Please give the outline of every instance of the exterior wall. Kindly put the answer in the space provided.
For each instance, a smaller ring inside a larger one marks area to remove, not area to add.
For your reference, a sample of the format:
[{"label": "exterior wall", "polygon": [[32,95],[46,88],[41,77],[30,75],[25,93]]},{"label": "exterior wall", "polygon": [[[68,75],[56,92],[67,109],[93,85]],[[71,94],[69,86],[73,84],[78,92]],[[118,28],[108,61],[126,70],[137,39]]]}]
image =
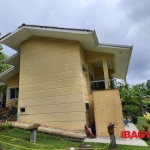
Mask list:
[{"label": "exterior wall", "polygon": [[86,67],[90,71],[86,74],[83,73],[82,78],[82,82],[84,86],[83,87],[85,92],[84,93],[83,92],[84,96],[83,100],[85,101],[89,101],[90,109],[90,111],[86,113],[87,118],[87,122],[93,122],[94,120],[94,111],[93,100],[93,96],[90,92],[90,86],[89,77],[89,73],[93,75],[94,81],[97,77],[102,76],[104,76],[103,71],[103,69],[97,68],[93,66],[92,62],[101,61],[104,59],[114,59],[114,55],[112,54],[104,53],[89,51],[85,51],[82,47],[80,44],[80,52],[81,60],[81,64],[82,66],[82,62]]},{"label": "exterior wall", "polygon": [[[89,93],[89,81],[88,83],[89,79],[89,74],[87,73],[86,75],[83,71],[82,73],[81,79],[82,81],[82,85],[83,99],[84,102],[88,101],[89,103],[89,95],[88,97]],[[88,65],[85,59],[85,51],[82,47],[80,44],[80,58],[81,68],[83,63],[87,69],[88,67]],[[90,110],[88,111],[86,111],[86,123],[89,123],[90,121]]]},{"label": "exterior wall", "polygon": [[121,131],[125,130],[124,129],[124,125],[122,111],[121,103],[120,99],[119,90],[117,89],[113,90],[105,90],[93,92],[93,97],[94,109],[94,113],[96,125],[96,132],[98,137],[101,136],[106,136],[108,137],[109,135],[107,130],[107,126],[109,122],[116,122],[118,125],[116,129],[115,127],[115,133],[116,137],[121,137]]},{"label": "exterior wall", "polygon": [[7,82],[7,91],[6,102],[6,106],[11,106],[11,105],[15,107],[18,107],[18,100],[15,100],[11,99],[10,101],[9,96],[9,88],[18,87],[19,87],[19,73],[17,73],[17,74],[9,78]]},{"label": "exterior wall", "polygon": [[[84,130],[84,125],[86,121],[84,98],[87,94],[86,86],[84,80],[84,76],[82,73],[81,67],[80,46],[79,42],[74,41],[54,39],[50,38],[38,37],[31,37],[22,43],[21,47],[20,62],[20,73],[19,92],[18,115],[18,120],[26,122],[38,122],[43,125],[74,130]],[[25,108],[25,113],[20,112],[20,108]]]},{"label": "exterior wall", "polygon": [[[88,96],[88,98],[86,96],[86,99],[88,99],[90,105],[90,110],[88,114],[89,118],[89,120],[87,120],[92,122],[95,121],[96,126],[96,130],[97,136],[109,136],[108,133],[107,128],[108,122],[114,122],[118,123],[118,127],[116,128],[115,129],[115,133],[116,137],[120,137],[120,134],[122,130],[124,130],[123,118],[122,111],[121,103],[119,94],[119,90],[115,89],[116,90],[104,90],[96,91],[91,94],[89,88],[90,85],[89,80],[89,72],[85,79]],[[89,51],[84,51],[81,46],[80,50],[82,55],[81,56],[85,59],[82,59],[87,68],[88,65],[88,69],[89,71],[93,76],[95,80],[97,77],[104,76],[104,70],[99,68],[94,67],[91,63],[94,62],[101,61],[109,59],[113,60],[113,65],[115,69],[114,62],[114,56],[113,54],[101,53]],[[107,76],[109,77],[113,71],[112,70],[108,70],[109,75]],[[105,70],[107,69],[106,67]]]},{"label": "exterior wall", "polygon": [[[95,78],[100,77],[104,77],[103,68],[101,68],[95,67]],[[111,75],[113,72],[113,70],[109,69],[108,68],[109,77],[111,77]]]},{"label": "exterior wall", "polygon": [[[96,52],[90,51],[86,51],[85,53],[86,61],[87,63],[101,61],[104,59],[110,59],[114,60],[114,55],[109,53]],[[114,62],[113,60],[113,64],[114,66]]]},{"label": "exterior wall", "polygon": [[89,115],[90,119],[90,122],[94,122],[95,120],[94,115],[94,111],[93,98],[93,94],[90,94],[89,97],[90,111]]}]

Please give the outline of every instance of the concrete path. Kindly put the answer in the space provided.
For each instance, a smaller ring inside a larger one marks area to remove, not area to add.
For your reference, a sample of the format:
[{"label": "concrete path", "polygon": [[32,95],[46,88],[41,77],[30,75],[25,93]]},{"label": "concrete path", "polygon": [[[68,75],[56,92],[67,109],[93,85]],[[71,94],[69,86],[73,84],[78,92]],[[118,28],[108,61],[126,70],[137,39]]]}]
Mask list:
[{"label": "concrete path", "polygon": [[[117,144],[126,145],[141,146],[148,146],[146,142],[141,139],[137,138],[139,139],[134,138],[130,140],[131,139],[116,138],[116,142]],[[89,139],[91,138],[87,138],[83,141],[85,142],[89,142],[102,143],[109,143],[110,141],[109,137],[96,137],[98,138]],[[138,132],[138,130],[134,124],[132,123],[128,123],[129,127],[127,127],[126,125],[125,130],[132,131],[130,132],[134,131]]]}]

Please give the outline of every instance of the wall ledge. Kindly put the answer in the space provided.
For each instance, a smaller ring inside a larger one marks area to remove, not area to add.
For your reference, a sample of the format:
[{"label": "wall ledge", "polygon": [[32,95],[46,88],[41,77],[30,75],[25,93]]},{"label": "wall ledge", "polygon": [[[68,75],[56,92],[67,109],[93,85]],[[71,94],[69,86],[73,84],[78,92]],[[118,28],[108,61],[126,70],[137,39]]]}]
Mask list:
[{"label": "wall ledge", "polygon": [[[74,131],[63,129],[50,127],[44,126],[40,126],[37,131],[44,133],[48,133],[49,134],[58,136],[68,140],[75,141],[84,141],[84,140],[86,136],[85,132],[83,131]],[[31,123],[17,122],[11,122],[12,124],[12,126],[23,129],[27,129]]]}]

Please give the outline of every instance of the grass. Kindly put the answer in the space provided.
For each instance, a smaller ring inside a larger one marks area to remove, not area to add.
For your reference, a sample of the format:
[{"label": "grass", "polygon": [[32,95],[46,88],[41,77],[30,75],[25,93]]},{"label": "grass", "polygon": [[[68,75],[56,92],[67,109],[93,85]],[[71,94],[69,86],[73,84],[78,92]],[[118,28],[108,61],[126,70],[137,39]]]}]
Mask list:
[{"label": "grass", "polygon": [[[37,149],[44,150],[53,150],[53,148],[60,149],[65,149],[70,147],[73,146],[77,147],[79,145],[84,143],[79,142],[75,142],[64,140],[61,138],[54,136],[42,133],[37,132],[37,141],[35,144],[29,143],[29,131],[16,128],[13,128],[13,129],[1,132],[0,133],[0,141],[16,145],[23,147],[28,148],[31,150]],[[148,147],[129,146],[125,145],[117,145],[118,150],[149,150],[150,148],[150,141],[146,141],[148,145]],[[18,148],[13,146],[7,145],[9,144],[0,143],[1,147],[2,145],[3,150],[23,150],[23,148]],[[96,143],[89,143],[98,148],[102,148],[106,146],[108,144]],[[137,125],[136,126],[140,129],[142,129],[140,124],[142,124],[142,116],[141,118],[139,117],[138,119],[139,121]],[[109,149],[109,147],[104,150]],[[14,138],[9,138],[12,137]],[[86,144],[88,144],[87,142]],[[10,137],[7,137],[8,136]],[[21,140],[18,140],[19,139]]]},{"label": "grass", "polygon": [[[31,148],[32,150],[36,149],[45,150],[52,150],[53,148],[62,149],[68,148],[72,146],[77,146],[82,143],[80,142],[75,142],[64,140],[61,138],[54,136],[42,133],[37,132],[37,142],[35,144],[29,143],[29,131],[16,128],[13,129],[1,132],[0,133],[0,141],[1,141],[17,145],[28,148]],[[14,147],[3,143],[0,143],[1,147],[2,145],[3,150],[21,150],[21,148]],[[101,148],[106,146],[108,144],[94,144],[98,147]],[[1,135],[13,137],[17,139],[12,139],[8,137],[4,137]],[[18,139],[24,140],[25,141],[15,140]],[[44,145],[48,145],[49,146],[44,146]]]},{"label": "grass", "polygon": [[145,125],[144,118],[145,117],[139,116],[138,119],[138,123],[134,125],[140,130],[144,130],[143,129],[142,125]]}]

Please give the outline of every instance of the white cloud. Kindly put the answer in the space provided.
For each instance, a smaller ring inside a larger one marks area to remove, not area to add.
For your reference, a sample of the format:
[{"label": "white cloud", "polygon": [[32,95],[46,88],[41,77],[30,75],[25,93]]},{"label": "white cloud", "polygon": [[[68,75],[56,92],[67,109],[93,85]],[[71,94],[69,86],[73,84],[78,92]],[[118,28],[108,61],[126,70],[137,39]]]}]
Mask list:
[{"label": "white cloud", "polygon": [[[150,77],[150,60],[149,62],[150,54],[150,27],[150,1],[144,0],[136,2],[133,0],[127,1],[129,0],[62,0],[32,0],[20,1],[8,0],[1,2],[0,16],[1,20],[0,27],[0,31],[3,36],[8,33],[13,31],[19,26],[23,23],[30,24],[53,26],[63,27],[80,28],[95,29],[100,42],[106,43],[123,44],[134,45],[132,56],[128,73],[127,80],[131,83],[137,83],[142,82]],[[13,53],[9,48],[4,47],[4,51],[9,55]]]}]

